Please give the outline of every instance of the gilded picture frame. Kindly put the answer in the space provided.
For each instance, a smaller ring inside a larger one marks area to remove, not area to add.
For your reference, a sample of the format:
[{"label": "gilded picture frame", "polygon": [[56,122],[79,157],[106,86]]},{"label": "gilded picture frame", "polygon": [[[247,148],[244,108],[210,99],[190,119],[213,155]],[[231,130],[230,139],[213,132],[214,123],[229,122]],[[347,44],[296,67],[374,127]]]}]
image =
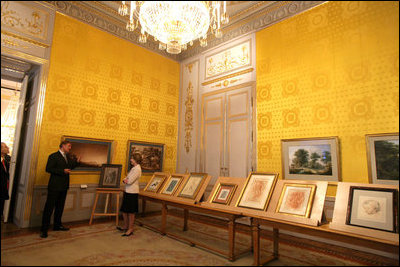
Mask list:
[{"label": "gilded picture frame", "polygon": [[394,233],[399,233],[398,224],[398,189],[372,187],[350,186],[346,218],[346,224],[366,228],[379,230]]},{"label": "gilded picture frame", "polygon": [[243,188],[240,196],[236,204],[236,208],[237,207],[249,208],[259,210],[266,210],[270,200],[274,186],[275,186],[278,176],[278,174],[274,173],[250,172],[250,173]]},{"label": "gilded picture frame", "polygon": [[387,133],[383,134],[370,134],[366,135],[367,155],[368,168],[369,182],[373,184],[378,184],[399,185],[399,133]]},{"label": "gilded picture frame", "polygon": [[68,152],[68,157],[74,159],[80,158],[80,165],[71,171],[74,173],[87,174],[100,173],[102,168],[102,164],[110,164],[112,159],[112,146],[113,142],[112,140],[98,139],[82,137],[66,136],[62,136],[61,141],[69,141],[71,144],[71,149],[69,153]]},{"label": "gilded picture frame", "polygon": [[309,218],[310,216],[316,189],[316,185],[314,184],[285,183],[282,189],[278,203],[275,212],[288,215],[300,217]]},{"label": "gilded picture frame", "polygon": [[339,138],[335,136],[331,137],[320,137],[312,138],[290,139],[281,139],[282,163],[282,169],[283,179],[308,180],[333,181],[341,181],[340,151],[339,148]]},{"label": "gilded picture frame", "polygon": [[212,198],[212,203],[216,203],[226,205],[230,205],[230,203],[234,195],[237,188],[237,184],[221,183],[219,183],[217,188]]},{"label": "gilded picture frame", "polygon": [[144,189],[145,192],[152,192],[157,193],[167,179],[168,175],[164,173],[154,173],[152,177]]},{"label": "gilded picture frame", "polygon": [[174,196],[177,191],[182,182],[183,182],[185,175],[177,174],[172,174],[165,183],[164,187],[162,188],[161,193],[166,195],[170,195]]},{"label": "gilded picture frame", "polygon": [[121,186],[120,185],[122,166],[121,164],[103,164],[101,170],[99,185],[100,188],[118,188]]},{"label": "gilded picture frame", "polygon": [[161,172],[163,171],[164,155],[164,144],[158,143],[153,143],[140,141],[128,140],[127,157],[126,161],[127,167],[126,169],[128,173],[132,167],[130,160],[133,154],[137,153],[141,155],[142,159],[141,165],[142,173],[150,173]]},{"label": "gilded picture frame", "polygon": [[178,195],[178,197],[182,197],[186,198],[195,199],[206,178],[207,178],[208,173],[190,173],[190,175],[185,182],[184,186],[183,186]]}]

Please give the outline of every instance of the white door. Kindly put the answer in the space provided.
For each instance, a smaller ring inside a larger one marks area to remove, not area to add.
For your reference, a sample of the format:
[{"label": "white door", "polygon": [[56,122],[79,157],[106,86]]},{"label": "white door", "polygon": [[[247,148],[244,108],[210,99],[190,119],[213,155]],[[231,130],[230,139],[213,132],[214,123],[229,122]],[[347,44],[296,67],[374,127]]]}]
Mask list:
[{"label": "white door", "polygon": [[20,96],[18,106],[17,117],[17,121],[15,129],[14,141],[13,145],[10,165],[9,174],[9,193],[10,199],[5,201],[3,214],[4,218],[4,222],[8,222],[8,217],[10,205],[13,189],[13,184],[15,173],[16,161],[18,154],[20,136],[22,125],[23,117],[25,102],[26,90],[27,92],[28,75],[25,75],[21,87]]},{"label": "white door", "polygon": [[211,175],[212,177],[209,187],[213,186],[219,176],[232,177],[247,177],[252,168],[253,132],[252,115],[253,111],[252,102],[252,86],[245,87],[202,95],[202,116],[201,139],[202,139],[200,167],[202,171]]}]

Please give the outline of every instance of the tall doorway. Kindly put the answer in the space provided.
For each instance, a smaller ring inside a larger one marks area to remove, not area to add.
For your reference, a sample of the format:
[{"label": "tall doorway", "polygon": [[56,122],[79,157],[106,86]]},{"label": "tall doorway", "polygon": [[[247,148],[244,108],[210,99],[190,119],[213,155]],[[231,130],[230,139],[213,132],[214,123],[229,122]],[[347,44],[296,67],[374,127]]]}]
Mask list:
[{"label": "tall doorway", "polygon": [[201,149],[200,166],[201,170],[211,175],[212,179],[209,185],[214,185],[219,176],[232,177],[247,177],[249,172],[253,169],[254,160],[253,159],[254,140],[253,111],[253,104],[254,85],[250,83],[210,93],[204,94],[202,98],[201,140]]},{"label": "tall doorway", "polygon": [[1,129],[1,141],[5,143],[10,149],[10,163],[9,172],[10,176],[8,188],[10,199],[5,202],[3,217],[4,222],[8,223],[12,223],[19,227],[26,227],[23,224],[23,217],[25,209],[25,202],[27,193],[29,176],[29,168],[31,160],[31,148],[34,125],[34,118],[36,114],[37,98],[37,82],[40,70],[40,66],[25,61],[2,55],[1,58],[1,92],[2,106]]}]

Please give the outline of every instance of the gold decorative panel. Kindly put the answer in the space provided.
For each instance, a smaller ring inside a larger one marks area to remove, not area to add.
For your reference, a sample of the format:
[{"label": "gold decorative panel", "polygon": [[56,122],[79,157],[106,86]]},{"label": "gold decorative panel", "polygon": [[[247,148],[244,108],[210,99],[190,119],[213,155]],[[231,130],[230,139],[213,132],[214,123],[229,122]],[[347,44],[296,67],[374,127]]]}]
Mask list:
[{"label": "gold decorative panel", "polygon": [[[257,83],[257,161],[258,171],[281,172],[281,139],[304,138],[332,136],[338,136],[340,141],[342,181],[368,183],[368,174],[365,134],[399,132],[399,74],[398,70],[399,44],[399,2],[361,1],[331,1],[290,18],[256,33]],[[328,188],[328,195],[335,195],[333,188]]]},{"label": "gold decorative panel", "polygon": [[[66,16],[56,14],[55,28],[50,61],[50,66],[43,115],[43,120],[40,138],[36,178],[35,185],[47,185],[49,176],[45,171],[47,159],[50,154],[56,151],[63,135],[91,138],[114,140],[112,164],[122,164],[126,168],[127,140],[136,140],[155,143],[162,143],[169,147],[169,157],[166,157],[163,164],[165,169],[175,171],[178,117],[177,110],[179,101],[177,91],[179,87],[179,64],[173,61]],[[99,174],[76,175],[71,174],[71,184],[94,183],[99,183]],[[145,182],[149,177],[144,175],[140,182]],[[132,58],[141,59],[139,64]]]},{"label": "gold decorative panel", "polygon": [[223,51],[207,57],[205,59],[205,80],[215,76],[220,75],[239,68],[251,65],[251,39],[250,39],[240,44],[235,46],[234,46]]}]

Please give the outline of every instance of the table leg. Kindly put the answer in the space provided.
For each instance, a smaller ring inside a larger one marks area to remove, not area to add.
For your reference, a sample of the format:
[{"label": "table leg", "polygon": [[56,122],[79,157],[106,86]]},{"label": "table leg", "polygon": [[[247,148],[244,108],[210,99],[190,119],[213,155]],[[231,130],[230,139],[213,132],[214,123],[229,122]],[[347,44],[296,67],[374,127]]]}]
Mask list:
[{"label": "table leg", "polygon": [[257,220],[258,219],[253,219],[252,222],[252,230],[253,248],[253,255],[254,261],[253,265],[258,266],[260,265],[260,243],[259,224]]},{"label": "table leg", "polygon": [[92,220],[94,215],[97,203],[99,195],[96,191],[95,203],[94,201],[94,203],[90,219],[89,224],[90,225],[92,224]]},{"label": "table leg", "polygon": [[142,216],[146,215],[145,214],[146,203],[146,199],[144,198],[142,198]]},{"label": "table leg", "polygon": [[273,256],[277,259],[279,256],[279,229],[277,228],[273,228],[273,241],[274,245],[273,252]]},{"label": "table leg", "polygon": [[162,206],[162,222],[161,229],[162,235],[165,235],[166,233],[166,229],[167,213],[167,207],[165,203],[163,201]]},{"label": "table leg", "polygon": [[116,226],[118,226],[119,218],[119,204],[120,194],[119,191],[116,195],[117,200],[116,203],[117,203],[116,208]]},{"label": "table leg", "polygon": [[189,210],[185,209],[184,210],[184,222],[183,231],[187,231],[188,229],[188,224]]},{"label": "table leg", "polygon": [[231,261],[234,261],[235,259],[234,251],[235,249],[235,230],[236,226],[235,222],[235,218],[230,218],[228,225],[229,237],[229,258],[227,258]]}]

